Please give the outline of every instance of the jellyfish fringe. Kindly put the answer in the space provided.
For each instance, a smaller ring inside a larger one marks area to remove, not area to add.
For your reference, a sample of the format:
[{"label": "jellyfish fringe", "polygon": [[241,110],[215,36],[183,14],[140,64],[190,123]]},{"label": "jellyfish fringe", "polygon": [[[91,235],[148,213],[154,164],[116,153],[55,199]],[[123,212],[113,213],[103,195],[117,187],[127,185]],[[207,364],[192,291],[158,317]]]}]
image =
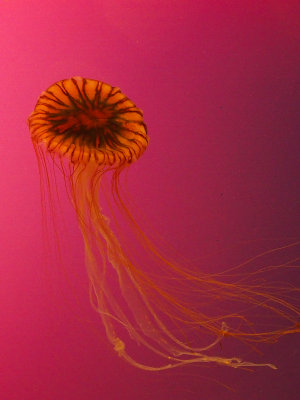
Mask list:
[{"label": "jellyfish fringe", "polygon": [[[272,272],[280,268],[297,268],[295,259],[280,265],[262,267],[250,273],[240,271],[251,261],[259,260],[265,254],[278,252],[283,249],[300,244],[295,243],[275,249],[260,255],[236,267],[219,274],[211,274],[196,272],[167,257],[146,235],[135,220],[120,185],[120,174],[130,166],[127,162],[117,166],[100,165],[93,161],[85,162],[79,160],[75,163],[47,150],[40,144],[34,143],[43,187],[52,192],[50,175],[51,171],[60,170],[63,175],[68,194],[74,208],[83,237],[85,250],[85,262],[89,280],[91,304],[102,319],[108,339],[119,356],[132,365],[144,370],[159,371],[194,363],[212,363],[236,368],[266,366],[276,369],[274,364],[248,362],[234,356],[229,358],[212,354],[224,338],[233,338],[253,347],[259,342],[275,342],[283,335],[300,332],[299,316],[300,311],[296,301],[299,296],[299,288],[280,282],[271,283]],[[148,255],[149,261],[155,270],[150,269],[135,260],[134,250],[126,246],[126,235],[119,227],[119,215],[123,216],[141,247]],[[280,320],[282,328],[258,330],[246,313],[250,310],[272,315]],[[131,342],[140,345],[137,349],[145,348],[154,353],[156,365],[150,365],[139,361],[130,355]],[[105,197],[110,209],[110,220],[103,214],[99,196]],[[239,312],[221,312],[227,302],[232,305],[238,305]],[[211,316],[207,311],[212,303],[215,311]],[[114,284],[119,288],[116,295]]]}]

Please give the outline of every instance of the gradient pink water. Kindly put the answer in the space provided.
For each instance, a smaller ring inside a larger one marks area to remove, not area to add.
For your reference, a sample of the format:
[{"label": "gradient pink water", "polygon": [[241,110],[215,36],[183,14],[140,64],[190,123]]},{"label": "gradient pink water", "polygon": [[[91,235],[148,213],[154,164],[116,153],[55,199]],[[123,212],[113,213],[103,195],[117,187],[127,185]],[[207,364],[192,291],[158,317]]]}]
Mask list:
[{"label": "gradient pink water", "polygon": [[[132,167],[129,182],[134,197],[143,207],[145,214],[166,239],[188,258],[196,259],[207,253],[214,253],[215,269],[221,269],[244,258],[237,249],[218,255],[219,250],[242,241],[249,241],[247,256],[273,244],[269,239],[293,241],[300,236],[299,225],[299,71],[300,64],[299,47],[299,3],[295,1],[236,1],[126,0],[27,1],[9,0],[0,2],[0,107],[1,113],[0,156],[0,316],[0,400],[69,399],[73,400],[216,399],[284,399],[295,400],[299,398],[299,338],[289,336],[272,347],[266,346],[261,360],[277,363],[280,370],[258,369],[253,373],[218,367],[200,367],[155,374],[136,370],[117,358],[107,343],[101,325],[89,304],[81,238],[71,209],[66,208],[71,251],[67,258],[74,271],[74,284],[78,293],[78,308],[69,304],[74,300],[68,283],[56,265],[49,272],[43,259],[38,169],[25,122],[40,92],[57,80],[77,75],[105,81],[119,87],[143,109],[151,140],[149,148],[140,161]],[[213,380],[232,386],[235,392],[227,390]],[[99,325],[99,334],[92,331]]]}]

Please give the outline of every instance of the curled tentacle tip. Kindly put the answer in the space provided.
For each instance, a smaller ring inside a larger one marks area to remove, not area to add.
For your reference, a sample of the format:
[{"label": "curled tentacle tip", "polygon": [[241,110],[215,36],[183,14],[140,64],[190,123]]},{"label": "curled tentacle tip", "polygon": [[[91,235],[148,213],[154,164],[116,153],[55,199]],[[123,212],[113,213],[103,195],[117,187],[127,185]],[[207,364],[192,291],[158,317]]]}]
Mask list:
[{"label": "curled tentacle tip", "polygon": [[123,355],[121,354],[124,353],[125,349],[125,344],[120,338],[116,338],[115,340],[114,349],[119,355]]}]

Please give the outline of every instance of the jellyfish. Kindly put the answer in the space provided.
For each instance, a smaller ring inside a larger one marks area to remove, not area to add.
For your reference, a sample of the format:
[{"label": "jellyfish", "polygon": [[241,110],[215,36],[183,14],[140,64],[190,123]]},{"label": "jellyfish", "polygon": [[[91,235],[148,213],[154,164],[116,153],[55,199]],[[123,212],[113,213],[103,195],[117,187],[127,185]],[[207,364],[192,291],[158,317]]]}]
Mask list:
[{"label": "jellyfish", "polygon": [[[237,368],[264,366],[276,368],[273,364],[246,361],[235,355],[228,357],[218,353],[221,341],[229,337],[250,345],[262,342],[274,342],[282,335],[299,332],[299,308],[291,300],[291,294],[300,292],[298,288],[278,284],[272,285],[259,278],[261,274],[270,274],[273,268],[263,268],[250,276],[245,273],[238,273],[235,268],[225,274],[210,274],[186,267],[171,257],[166,256],[138,224],[122,187],[120,177],[140,158],[147,148],[149,139],[142,111],[118,88],[97,80],[75,77],[57,82],[41,94],[33,111],[28,120],[29,128],[39,167],[42,183],[47,186],[56,185],[49,178],[51,166],[62,173],[68,195],[75,211],[84,242],[85,262],[90,288],[90,299],[92,305],[101,318],[107,338],[118,355],[135,367],[151,371],[158,371],[194,363],[212,363]],[[273,314],[285,323],[276,328],[258,330],[247,314],[249,308]],[[133,238],[148,258],[148,265],[144,257],[138,257],[137,245],[131,246]],[[143,362],[142,349],[151,355],[151,362]],[[106,202],[110,215],[106,216],[103,210],[102,201]],[[131,232],[124,234],[122,218]],[[225,312],[222,307],[230,302],[230,310]],[[238,311],[232,311],[232,305],[239,305]]]}]

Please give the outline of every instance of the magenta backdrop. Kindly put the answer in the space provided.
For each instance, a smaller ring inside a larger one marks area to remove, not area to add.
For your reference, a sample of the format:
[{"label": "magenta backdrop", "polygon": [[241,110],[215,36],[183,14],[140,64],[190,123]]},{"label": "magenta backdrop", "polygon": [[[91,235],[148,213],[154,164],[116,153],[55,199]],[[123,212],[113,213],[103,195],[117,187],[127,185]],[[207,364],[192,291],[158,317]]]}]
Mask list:
[{"label": "magenta backdrop", "polygon": [[[300,12],[298,1],[214,0],[72,0],[0,0],[0,103],[1,117],[0,278],[0,400],[64,399],[79,400],[187,399],[222,400],[284,399],[295,400],[299,398],[299,338],[288,336],[272,347],[266,345],[261,361],[275,362],[279,368],[277,372],[263,367],[252,372],[216,367],[194,367],[160,373],[148,373],[132,368],[116,356],[106,341],[100,322],[89,305],[81,239],[72,210],[66,206],[66,217],[72,245],[68,258],[73,269],[78,305],[72,305],[73,295],[63,273],[54,265],[50,272],[45,265],[43,253],[38,170],[26,123],[40,92],[58,80],[75,76],[99,79],[119,87],[143,109],[151,140],[149,148],[140,161],[133,166],[128,181],[134,197],[158,231],[186,257],[196,259],[207,253],[213,253],[217,268],[223,268],[244,258],[238,250],[225,252],[228,245],[249,241],[247,256],[274,245],[270,239],[292,241],[300,237],[299,224],[299,67]],[[229,385],[234,391],[224,388],[222,384]],[[99,333],[91,329],[99,326]]]}]

